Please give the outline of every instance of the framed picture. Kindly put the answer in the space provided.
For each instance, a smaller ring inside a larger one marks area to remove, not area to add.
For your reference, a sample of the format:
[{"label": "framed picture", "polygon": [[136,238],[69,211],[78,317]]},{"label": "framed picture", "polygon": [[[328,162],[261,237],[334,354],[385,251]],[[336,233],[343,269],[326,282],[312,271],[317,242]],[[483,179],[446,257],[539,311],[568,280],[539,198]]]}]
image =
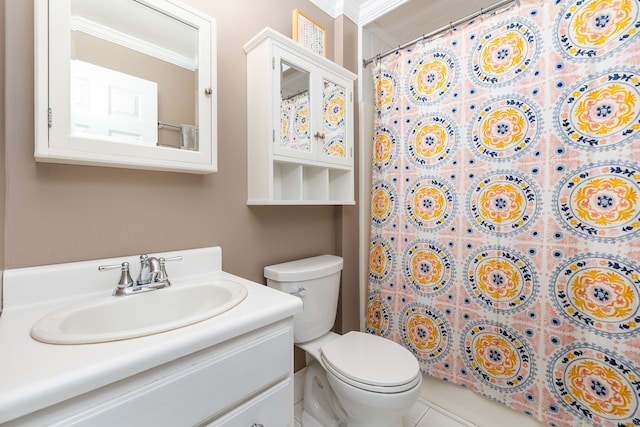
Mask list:
[{"label": "framed picture", "polygon": [[293,40],[317,54],[326,57],[326,51],[325,47],[326,41],[326,30],[312,19],[297,9],[294,9],[292,16],[292,28]]}]

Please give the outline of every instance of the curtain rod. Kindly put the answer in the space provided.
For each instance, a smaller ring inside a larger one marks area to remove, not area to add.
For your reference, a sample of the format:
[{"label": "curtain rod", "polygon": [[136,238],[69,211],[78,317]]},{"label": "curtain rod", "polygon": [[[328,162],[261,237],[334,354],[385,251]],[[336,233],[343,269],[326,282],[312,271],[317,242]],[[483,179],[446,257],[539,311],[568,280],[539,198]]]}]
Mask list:
[{"label": "curtain rod", "polygon": [[398,51],[414,45],[418,42],[432,38],[452,29],[457,26],[472,20],[487,13],[494,11],[513,2],[517,2],[519,0],[502,0],[486,8],[482,8],[478,11],[468,16],[458,20],[450,22],[449,24],[404,44],[368,59],[363,60],[363,67],[365,68],[376,59],[380,59]]}]

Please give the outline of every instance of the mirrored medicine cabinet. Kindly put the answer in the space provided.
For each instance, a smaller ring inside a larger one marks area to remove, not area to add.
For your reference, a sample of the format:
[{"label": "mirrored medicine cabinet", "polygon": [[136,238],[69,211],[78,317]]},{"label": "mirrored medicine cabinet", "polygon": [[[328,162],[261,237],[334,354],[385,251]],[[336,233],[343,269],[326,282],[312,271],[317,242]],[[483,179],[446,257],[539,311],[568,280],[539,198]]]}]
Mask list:
[{"label": "mirrored medicine cabinet", "polygon": [[36,161],[196,173],[211,173],[217,170],[217,147],[216,32],[215,19],[175,0],[35,0],[35,157]]}]

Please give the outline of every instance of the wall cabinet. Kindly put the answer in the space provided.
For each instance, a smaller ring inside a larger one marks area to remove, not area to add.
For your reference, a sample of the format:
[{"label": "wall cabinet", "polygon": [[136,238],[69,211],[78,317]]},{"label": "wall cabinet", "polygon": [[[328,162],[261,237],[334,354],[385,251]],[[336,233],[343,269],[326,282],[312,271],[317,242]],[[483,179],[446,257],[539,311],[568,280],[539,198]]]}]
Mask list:
[{"label": "wall cabinet", "polygon": [[353,142],[354,116],[353,109],[353,85],[356,75],[323,57],[313,53],[272,29],[266,28],[244,46],[247,55],[248,153],[248,204],[354,204]]},{"label": "wall cabinet", "polygon": [[204,174],[217,171],[217,127],[216,24],[215,19],[177,0],[102,1],[98,0],[35,0],[35,160],[45,162],[173,171]]}]

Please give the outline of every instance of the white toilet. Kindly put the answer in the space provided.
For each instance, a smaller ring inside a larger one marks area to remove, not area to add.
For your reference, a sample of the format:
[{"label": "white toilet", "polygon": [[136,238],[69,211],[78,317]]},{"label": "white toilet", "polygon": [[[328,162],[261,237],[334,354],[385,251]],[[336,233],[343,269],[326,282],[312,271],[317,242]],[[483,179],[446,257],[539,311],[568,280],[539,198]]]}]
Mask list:
[{"label": "white toilet", "polygon": [[350,332],[342,336],[330,331],[335,321],[343,259],[332,255],[323,255],[265,267],[264,272],[268,286],[300,297],[303,301],[303,311],[294,316],[294,340],[297,346],[306,351],[307,365],[305,376],[303,413],[302,423],[304,427],[402,427],[402,417],[419,397],[422,378],[418,362],[409,350],[392,341],[374,335],[358,332]]}]

